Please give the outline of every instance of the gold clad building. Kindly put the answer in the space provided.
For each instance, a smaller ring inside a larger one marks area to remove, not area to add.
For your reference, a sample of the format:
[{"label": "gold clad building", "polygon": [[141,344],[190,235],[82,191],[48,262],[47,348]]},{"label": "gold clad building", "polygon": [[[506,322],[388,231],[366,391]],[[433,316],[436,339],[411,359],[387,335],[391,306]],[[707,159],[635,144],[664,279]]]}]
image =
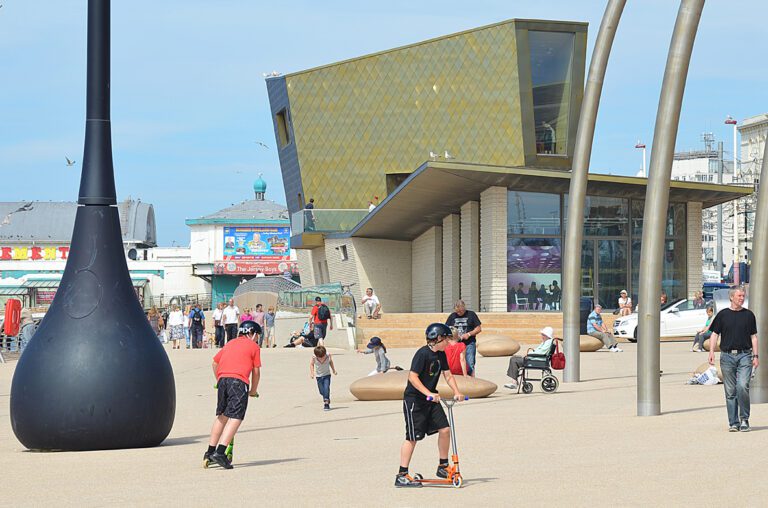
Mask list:
[{"label": "gold clad building", "polygon": [[[366,286],[374,287],[387,312],[441,312],[449,309],[460,296],[474,309],[487,311],[558,310],[562,247],[571,161],[584,85],[587,23],[511,20],[337,63],[266,79],[288,208],[292,215],[292,248],[299,249],[299,266],[303,285],[335,281],[351,284],[358,299]],[[646,179],[591,174],[585,221],[583,293],[601,300],[612,309],[621,289],[636,293]],[[664,289],[674,297],[684,297],[701,286],[701,209],[738,197],[746,191],[733,187],[674,182],[671,198]],[[314,210],[303,210],[312,197]]]}]

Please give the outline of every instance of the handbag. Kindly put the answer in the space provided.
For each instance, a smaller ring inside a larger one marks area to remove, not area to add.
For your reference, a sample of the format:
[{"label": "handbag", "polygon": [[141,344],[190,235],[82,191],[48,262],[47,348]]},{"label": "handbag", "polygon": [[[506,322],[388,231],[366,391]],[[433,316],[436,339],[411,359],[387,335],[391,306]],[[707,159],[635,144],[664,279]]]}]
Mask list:
[{"label": "handbag", "polygon": [[566,363],[566,361],[564,353],[560,351],[559,346],[559,342],[556,338],[556,349],[555,353],[551,356],[551,367],[556,370],[564,370]]}]

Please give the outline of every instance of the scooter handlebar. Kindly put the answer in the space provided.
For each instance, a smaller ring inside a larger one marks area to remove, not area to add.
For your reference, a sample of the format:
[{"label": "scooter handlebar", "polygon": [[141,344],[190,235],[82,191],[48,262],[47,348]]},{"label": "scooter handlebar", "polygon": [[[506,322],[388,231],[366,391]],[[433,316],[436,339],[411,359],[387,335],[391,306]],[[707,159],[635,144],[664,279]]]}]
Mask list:
[{"label": "scooter handlebar", "polygon": [[[427,399],[425,400],[432,402],[430,401],[434,401],[434,397],[432,396],[427,396]],[[464,396],[463,401],[467,401],[470,400],[469,396]]]}]

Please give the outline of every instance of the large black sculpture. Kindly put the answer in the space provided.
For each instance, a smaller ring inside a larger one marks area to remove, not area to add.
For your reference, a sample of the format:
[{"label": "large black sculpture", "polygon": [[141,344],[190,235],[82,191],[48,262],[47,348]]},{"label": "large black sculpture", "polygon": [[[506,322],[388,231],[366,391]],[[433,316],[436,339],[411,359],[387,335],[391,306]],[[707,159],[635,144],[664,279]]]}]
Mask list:
[{"label": "large black sculpture", "polygon": [[18,439],[29,449],[50,450],[90,450],[157,446],[166,438],[172,427],[175,411],[175,382],[168,357],[150,326],[138,301],[126,264],[117,208],[111,145],[109,77],[110,73],[110,0],[90,0],[88,6],[88,61],[86,134],[79,202],[69,256],[59,289],[49,310],[19,361],[13,377],[10,405],[12,428]]}]

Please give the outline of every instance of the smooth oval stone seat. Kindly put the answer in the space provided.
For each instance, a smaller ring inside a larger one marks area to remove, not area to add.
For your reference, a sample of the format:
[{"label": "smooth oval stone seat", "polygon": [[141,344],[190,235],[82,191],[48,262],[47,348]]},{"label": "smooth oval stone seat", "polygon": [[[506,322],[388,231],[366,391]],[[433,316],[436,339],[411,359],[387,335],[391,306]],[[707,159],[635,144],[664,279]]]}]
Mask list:
[{"label": "smooth oval stone seat", "polygon": [[510,337],[502,335],[490,335],[484,337],[482,333],[478,338],[477,350],[482,356],[487,357],[512,356],[520,350],[520,344],[514,339]]},{"label": "smooth oval stone seat", "polygon": [[599,350],[604,347],[603,342],[596,338],[589,335],[580,335],[580,352],[594,352]]},{"label": "smooth oval stone seat", "polygon": [[[706,339],[703,344],[703,348],[706,352],[710,350],[710,339]],[[718,338],[718,342],[715,349],[715,352],[720,352],[720,338]]]},{"label": "smooth oval stone seat", "polygon": [[[700,374],[709,369],[710,366],[709,363],[705,362],[695,369],[694,373],[696,374]],[[722,383],[723,379],[723,376],[719,363],[718,361],[715,366],[717,370],[717,375],[719,379]]]},{"label": "smooth oval stone seat", "polygon": [[[394,371],[365,377],[357,380],[350,385],[350,392],[359,400],[402,400],[407,381],[409,371]],[[489,381],[471,377],[455,376],[460,391],[471,398],[483,398],[497,391],[497,385]],[[452,397],[452,392],[441,375],[438,385],[438,391],[442,397]]]}]

